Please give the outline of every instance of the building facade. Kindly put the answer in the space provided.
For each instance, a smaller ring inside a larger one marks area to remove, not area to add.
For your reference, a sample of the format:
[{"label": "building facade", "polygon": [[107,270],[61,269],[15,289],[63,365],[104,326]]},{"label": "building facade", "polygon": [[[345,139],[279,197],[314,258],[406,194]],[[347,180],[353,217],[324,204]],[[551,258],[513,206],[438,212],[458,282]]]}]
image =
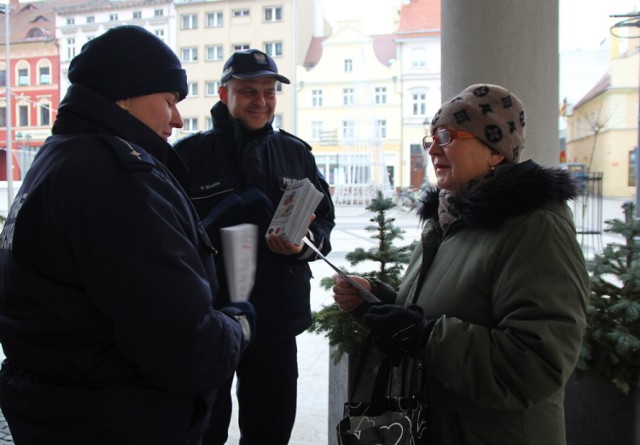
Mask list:
[{"label": "building facade", "polygon": [[180,106],[185,124],[181,132],[183,137],[187,134],[212,128],[210,109],[219,100],[218,91],[224,63],[234,51],[252,48],[260,49],[271,56],[278,66],[279,72],[291,80],[291,85],[277,84],[278,103],[274,122],[274,126],[296,134],[296,65],[301,64],[311,38],[315,2],[311,0],[217,0],[211,1],[180,1],[176,2],[177,26],[177,53],[187,71],[189,82],[189,94]]},{"label": "building facade", "polygon": [[6,181],[8,176],[7,161],[7,152],[11,151],[13,160],[11,171],[11,180],[20,180],[30,165],[37,150],[50,134],[50,127],[56,115],[56,109],[59,99],[58,49],[55,34],[55,22],[52,2],[30,3],[14,1],[9,6],[9,25],[7,29],[5,14],[0,15],[0,33],[4,38],[0,50],[5,56],[0,62],[0,86],[4,87],[0,93],[0,180]]},{"label": "building facade", "polygon": [[[632,197],[636,191],[637,183],[636,167],[637,163],[636,148],[638,144],[639,109],[638,82],[640,78],[640,48],[638,39],[612,37],[610,70],[580,101],[567,111],[567,134],[566,163],[585,164],[590,172],[602,172],[602,195],[609,197]],[[629,29],[637,34],[637,27]]]}]

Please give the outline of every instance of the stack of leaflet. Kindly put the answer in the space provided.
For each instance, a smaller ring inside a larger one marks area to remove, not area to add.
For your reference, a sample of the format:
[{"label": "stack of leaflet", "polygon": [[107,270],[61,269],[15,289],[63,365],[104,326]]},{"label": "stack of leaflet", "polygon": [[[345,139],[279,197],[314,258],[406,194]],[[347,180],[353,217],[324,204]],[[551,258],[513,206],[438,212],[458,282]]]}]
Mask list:
[{"label": "stack of leaflet", "polygon": [[255,275],[257,256],[257,246],[258,226],[253,224],[240,224],[220,229],[224,263],[226,275],[230,301],[235,302],[246,301],[249,299],[255,280]]},{"label": "stack of leaflet", "polygon": [[280,235],[283,240],[290,242],[296,245],[300,245],[310,223],[312,215],[320,202],[323,198],[323,194],[306,178],[302,180],[288,184],[286,189],[280,201],[270,225],[264,237],[272,235]]}]

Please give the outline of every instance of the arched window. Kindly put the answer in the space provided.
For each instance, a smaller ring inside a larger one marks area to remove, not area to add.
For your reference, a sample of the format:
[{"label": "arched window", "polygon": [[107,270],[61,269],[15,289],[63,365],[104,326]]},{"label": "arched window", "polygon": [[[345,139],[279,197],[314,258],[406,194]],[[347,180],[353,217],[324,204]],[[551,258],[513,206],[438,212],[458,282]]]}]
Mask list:
[{"label": "arched window", "polygon": [[52,78],[52,70],[50,60],[43,59],[37,62],[37,83],[41,85],[49,85],[53,83]]},{"label": "arched window", "polygon": [[24,61],[19,61],[16,65],[15,79],[18,81],[14,82],[19,86],[27,86],[31,84],[30,79],[30,67],[28,62]]}]

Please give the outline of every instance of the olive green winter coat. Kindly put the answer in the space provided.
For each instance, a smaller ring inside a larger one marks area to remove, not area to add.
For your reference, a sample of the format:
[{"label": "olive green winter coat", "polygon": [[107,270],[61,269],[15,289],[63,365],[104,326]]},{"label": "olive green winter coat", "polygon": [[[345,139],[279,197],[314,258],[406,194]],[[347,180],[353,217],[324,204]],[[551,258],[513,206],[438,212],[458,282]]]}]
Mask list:
[{"label": "olive green winter coat", "polygon": [[588,277],[581,249],[576,240],[574,224],[566,200],[575,197],[578,189],[567,174],[560,170],[543,168],[530,161],[521,164],[501,166],[493,178],[454,203],[460,218],[443,233],[437,220],[438,190],[426,192],[420,213],[425,225],[420,245],[414,253],[396,300],[401,305],[416,304],[423,308],[425,318],[438,320],[421,354],[427,372],[425,393],[430,409],[429,433],[432,445],[560,445],[565,444],[563,397],[565,384],[577,362],[585,326]]}]

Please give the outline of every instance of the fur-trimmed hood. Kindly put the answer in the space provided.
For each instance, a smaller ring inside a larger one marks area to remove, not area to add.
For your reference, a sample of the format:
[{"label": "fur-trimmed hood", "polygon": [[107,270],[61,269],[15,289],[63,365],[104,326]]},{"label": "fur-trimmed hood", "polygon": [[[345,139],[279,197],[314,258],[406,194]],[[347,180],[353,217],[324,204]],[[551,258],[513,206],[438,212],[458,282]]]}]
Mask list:
[{"label": "fur-trimmed hood", "polygon": [[[454,197],[451,203],[455,211],[466,225],[475,227],[492,228],[499,227],[503,221],[520,214],[542,207],[545,203],[554,202],[565,202],[580,195],[580,187],[577,181],[567,171],[557,168],[544,168],[530,160],[519,164],[506,164],[498,167],[493,178],[486,181],[468,193]],[[440,190],[436,188],[428,188],[420,199],[421,203],[418,214],[422,222],[438,218],[439,194]]]}]

